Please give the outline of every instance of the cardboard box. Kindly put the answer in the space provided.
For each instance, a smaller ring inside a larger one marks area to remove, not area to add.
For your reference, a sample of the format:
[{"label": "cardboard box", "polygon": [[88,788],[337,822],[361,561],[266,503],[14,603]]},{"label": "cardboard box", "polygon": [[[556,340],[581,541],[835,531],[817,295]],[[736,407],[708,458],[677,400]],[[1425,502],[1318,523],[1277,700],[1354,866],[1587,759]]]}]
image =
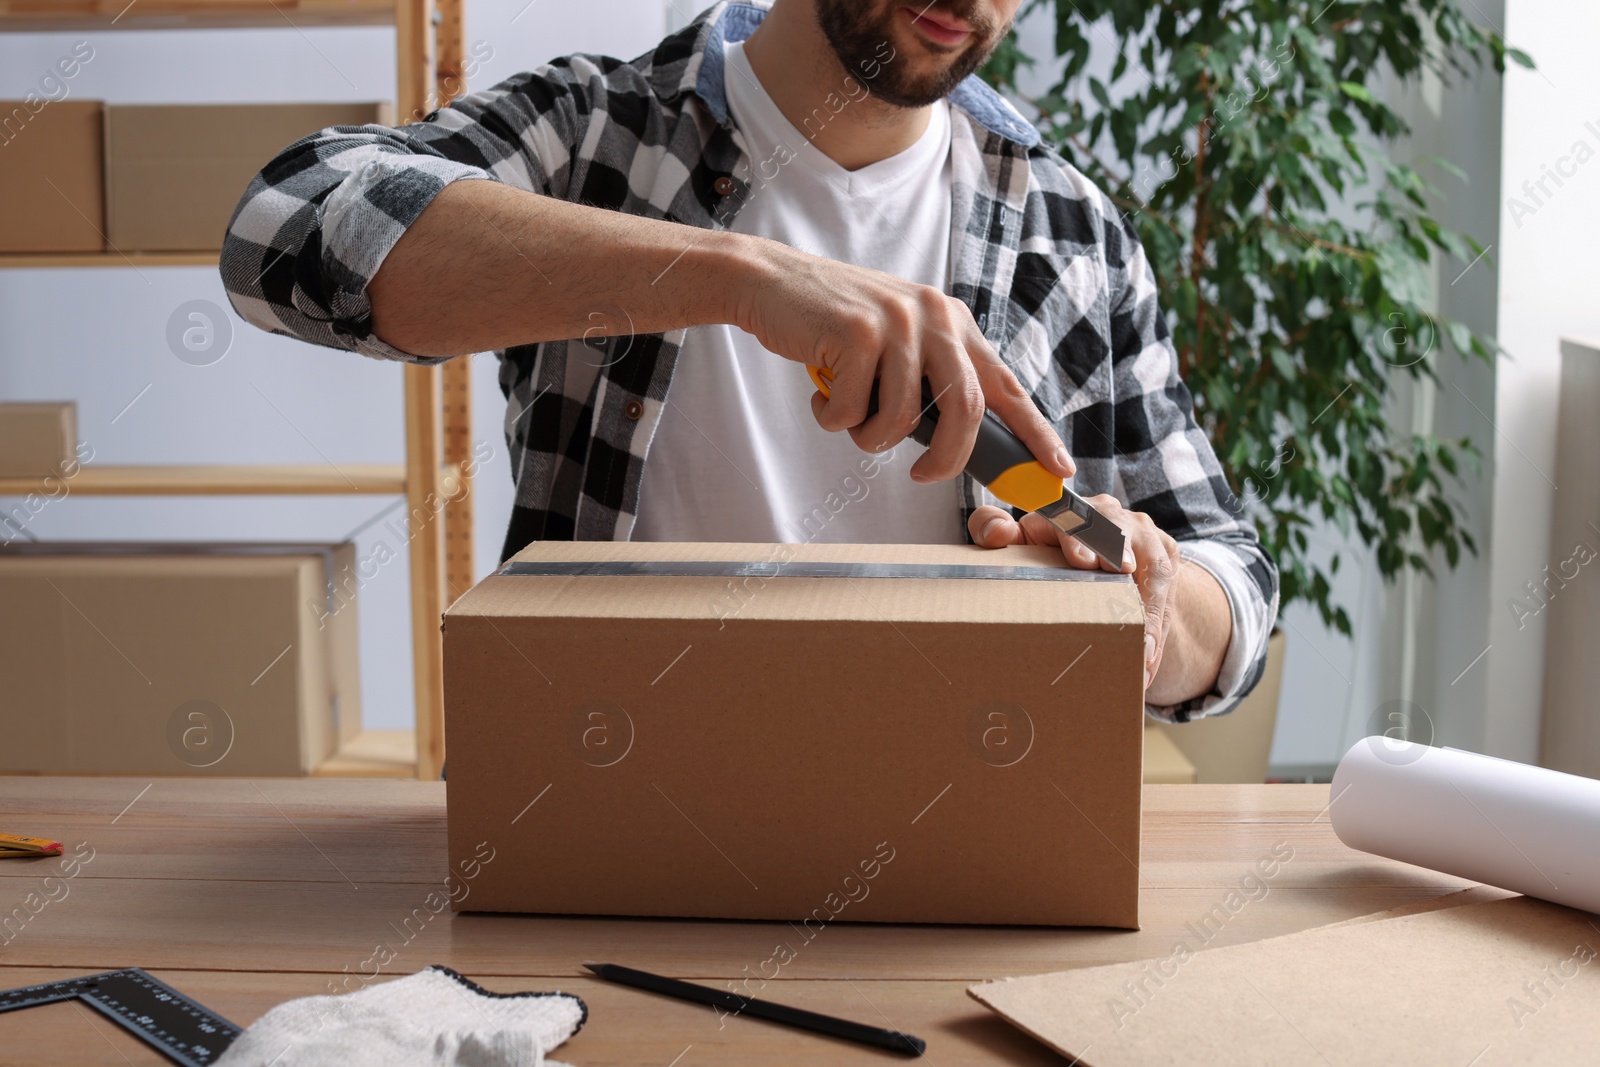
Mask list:
[{"label": "cardboard box", "polygon": [[251,179],[285,147],[327,126],[385,122],[393,109],[377,102],[344,104],[182,105],[111,105],[106,108],[105,135],[107,230],[111,245],[122,251],[206,251],[220,249],[230,220]]},{"label": "cardboard box", "polygon": [[1142,735],[1142,610],[1131,578],[1064,569],[1057,549],[1019,547],[991,552],[967,546],[535,543],[448,608],[443,625],[450,867],[475,870],[471,910],[793,920],[808,929],[837,920],[1137,927]]},{"label": "cardboard box", "polygon": [[360,729],[353,545],[337,545],[170,545],[12,544],[0,553],[0,678],[6,679],[6,738],[0,749],[0,773],[305,775]]},{"label": "cardboard box", "polygon": [[59,476],[76,462],[76,411],[74,402],[0,403],[0,476],[28,477],[54,475]]},{"label": "cardboard box", "polygon": [[104,251],[104,213],[102,103],[98,101],[59,100],[52,103],[36,97],[29,101],[0,101],[0,239],[0,253],[97,252]]}]

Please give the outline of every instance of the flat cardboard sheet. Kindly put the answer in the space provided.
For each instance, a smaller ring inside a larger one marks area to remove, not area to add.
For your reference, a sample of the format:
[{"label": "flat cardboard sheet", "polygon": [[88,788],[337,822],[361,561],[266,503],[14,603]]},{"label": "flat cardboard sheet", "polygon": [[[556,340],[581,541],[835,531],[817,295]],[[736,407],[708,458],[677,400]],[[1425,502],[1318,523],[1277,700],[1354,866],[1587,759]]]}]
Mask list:
[{"label": "flat cardboard sheet", "polygon": [[1600,919],[1588,913],[1490,889],[1477,889],[1420,905],[1252,944],[1168,955],[1162,958],[979,984],[969,994],[1047,1045],[1089,1067],[1166,1064],[1269,1065],[1444,1065],[1455,1066],[1594,1064],[1600,1033]]}]

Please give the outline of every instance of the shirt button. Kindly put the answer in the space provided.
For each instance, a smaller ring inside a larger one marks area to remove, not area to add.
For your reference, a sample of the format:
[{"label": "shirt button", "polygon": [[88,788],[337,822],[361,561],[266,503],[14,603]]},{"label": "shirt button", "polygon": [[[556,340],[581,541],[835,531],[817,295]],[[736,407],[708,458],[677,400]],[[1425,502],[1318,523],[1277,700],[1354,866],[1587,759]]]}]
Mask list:
[{"label": "shirt button", "polygon": [[629,400],[624,408],[624,414],[626,418],[632,421],[636,421],[640,419],[644,411],[644,406],[639,400]]},{"label": "shirt button", "polygon": [[715,192],[720,196],[730,196],[736,189],[735,183],[731,177],[725,175],[716,179],[713,187]]}]

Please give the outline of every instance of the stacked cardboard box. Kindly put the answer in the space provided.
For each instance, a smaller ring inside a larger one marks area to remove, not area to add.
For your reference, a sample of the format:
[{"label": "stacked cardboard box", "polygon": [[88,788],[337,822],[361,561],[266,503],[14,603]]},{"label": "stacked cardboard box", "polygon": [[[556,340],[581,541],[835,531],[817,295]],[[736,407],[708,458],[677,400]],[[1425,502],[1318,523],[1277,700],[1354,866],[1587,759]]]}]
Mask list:
[{"label": "stacked cardboard box", "polygon": [[385,104],[118,105],[92,101],[0,101],[0,204],[0,252],[23,253],[212,251],[220,249],[229,220],[249,181],[284,147],[325,127],[391,122],[393,108]]},{"label": "stacked cardboard box", "polygon": [[219,249],[234,210],[251,179],[284,147],[325,127],[383,122],[389,110],[384,104],[340,104],[160,105],[109,105],[105,115],[106,221],[110,246],[125,251],[201,251]]},{"label": "stacked cardboard box", "polygon": [[104,205],[102,104],[98,101],[63,100],[43,103],[36,101],[0,101],[0,206],[0,253],[39,252],[96,252],[104,250]]},{"label": "stacked cardboard box", "polygon": [[75,461],[76,431],[76,408],[74,402],[0,402],[0,477],[33,477],[62,476]]},{"label": "stacked cardboard box", "polygon": [[6,741],[0,748],[0,773],[298,775],[309,773],[361,728],[352,544],[204,545],[12,544],[0,552],[0,679],[5,678]]}]

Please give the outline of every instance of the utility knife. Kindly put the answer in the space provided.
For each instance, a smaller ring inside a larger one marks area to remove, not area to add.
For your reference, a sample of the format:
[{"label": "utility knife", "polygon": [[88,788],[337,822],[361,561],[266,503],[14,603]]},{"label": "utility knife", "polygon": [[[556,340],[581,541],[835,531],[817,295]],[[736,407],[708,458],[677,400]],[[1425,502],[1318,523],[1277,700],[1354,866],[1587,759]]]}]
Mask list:
[{"label": "utility knife", "polygon": [[[1000,500],[1019,509],[1041,515],[1061,532],[1078,540],[1115,571],[1122,571],[1126,542],[1124,530],[1065,485],[1062,479],[1040,464],[1023,442],[994,414],[986,410],[964,471]],[[921,420],[910,436],[925,448],[930,444],[938,419],[938,410],[927,379],[923,380]],[[809,364],[806,368],[817,389],[826,397],[830,395],[831,370]],[[878,381],[874,381],[869,400],[868,417],[878,410]]]}]

